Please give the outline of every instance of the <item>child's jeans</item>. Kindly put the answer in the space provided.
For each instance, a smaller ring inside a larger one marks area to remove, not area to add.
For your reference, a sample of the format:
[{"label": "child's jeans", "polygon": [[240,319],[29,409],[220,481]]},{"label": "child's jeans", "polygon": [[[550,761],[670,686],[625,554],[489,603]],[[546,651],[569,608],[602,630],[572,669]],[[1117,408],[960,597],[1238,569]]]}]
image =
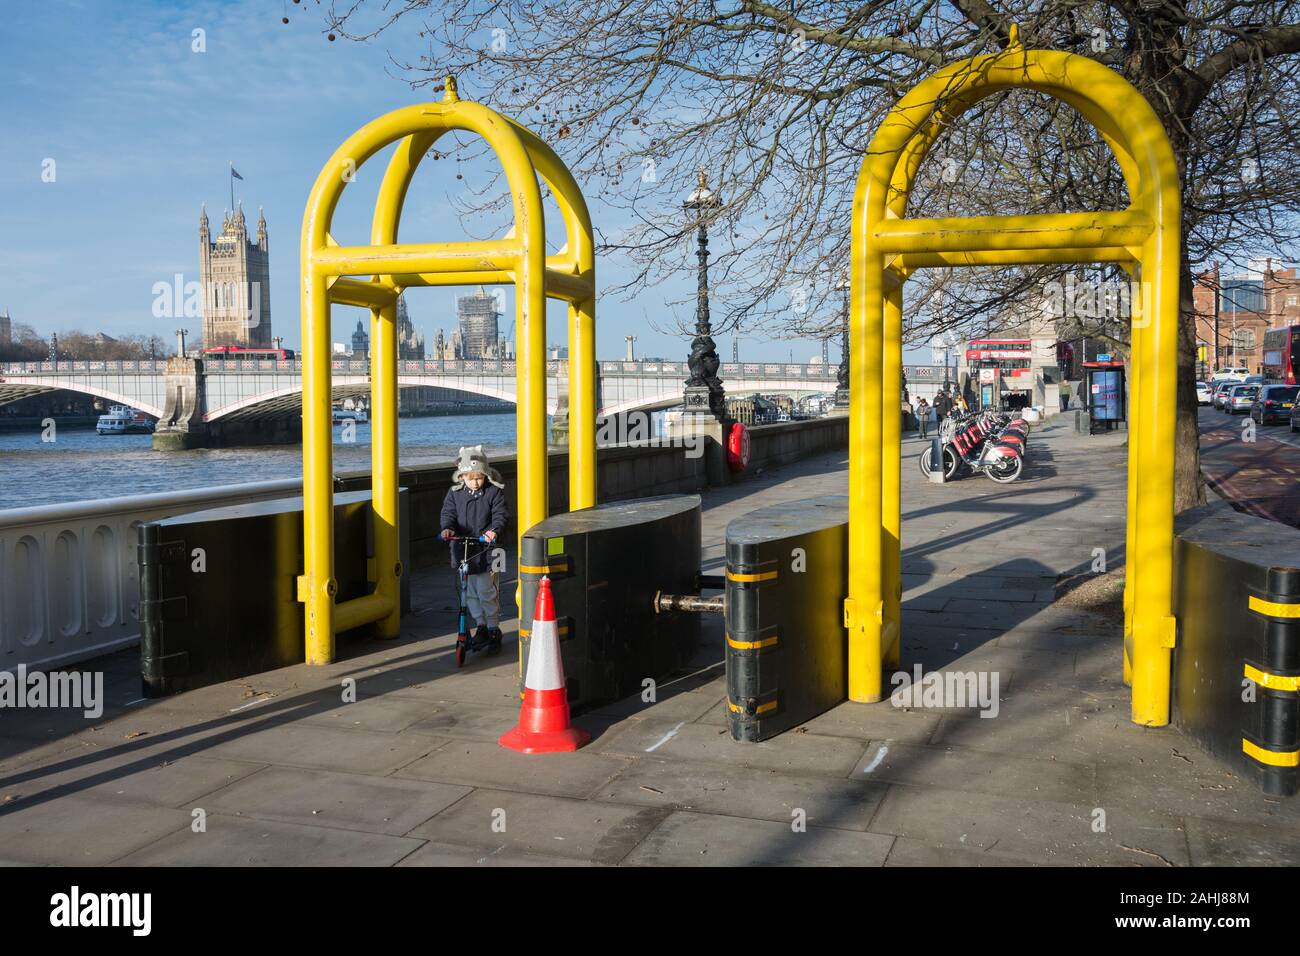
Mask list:
[{"label": "child's jeans", "polygon": [[501,614],[500,610],[497,572],[489,571],[481,573],[468,575],[466,581],[466,594],[468,611],[475,621],[490,628],[499,628]]}]

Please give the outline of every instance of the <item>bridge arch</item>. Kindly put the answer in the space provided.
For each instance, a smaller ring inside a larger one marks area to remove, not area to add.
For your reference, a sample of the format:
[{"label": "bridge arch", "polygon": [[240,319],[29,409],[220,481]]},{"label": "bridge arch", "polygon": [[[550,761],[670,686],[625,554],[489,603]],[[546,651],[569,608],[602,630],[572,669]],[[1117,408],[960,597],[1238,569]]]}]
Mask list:
[{"label": "bridge arch", "polygon": [[11,382],[0,382],[0,406],[29,397],[54,391],[69,391],[93,396],[115,404],[131,406],[155,418],[160,418],[162,414],[161,408],[139,398],[89,383],[56,379],[46,379],[38,377],[25,377]]},{"label": "bridge arch", "polygon": [[[273,408],[302,413],[302,387],[295,383],[276,388],[271,391],[240,399],[214,409],[209,409],[204,421],[213,422],[235,415],[243,415]],[[398,388],[437,388],[471,395],[497,399],[515,406],[517,397],[513,391],[485,383],[456,381],[431,381],[424,377],[399,375],[397,381]],[[370,391],[370,380],[359,377],[352,380],[334,379],[331,386],[331,403],[344,398],[368,395]],[[558,413],[558,400],[548,397],[546,407],[548,416]]]}]

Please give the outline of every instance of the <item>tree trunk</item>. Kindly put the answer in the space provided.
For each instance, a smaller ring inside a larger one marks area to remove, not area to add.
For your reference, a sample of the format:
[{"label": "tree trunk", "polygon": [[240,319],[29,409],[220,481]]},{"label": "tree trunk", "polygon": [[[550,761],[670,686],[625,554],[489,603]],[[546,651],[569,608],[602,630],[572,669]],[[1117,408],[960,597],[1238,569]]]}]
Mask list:
[{"label": "tree trunk", "polygon": [[1205,503],[1206,495],[1199,467],[1198,401],[1196,387],[1197,334],[1191,268],[1184,249],[1180,261],[1179,332],[1175,466],[1175,514]]},{"label": "tree trunk", "polygon": [[[1159,118],[1169,139],[1182,189],[1186,174],[1192,111],[1181,73],[1182,59],[1185,53],[1184,31],[1176,22],[1154,13],[1151,18],[1139,22],[1127,58],[1125,73],[1147,100]],[[1195,384],[1197,328],[1190,263],[1187,257],[1188,213],[1184,206],[1181,225],[1177,393],[1175,416],[1175,514],[1204,503],[1205,493],[1199,467],[1198,405]],[[1156,415],[1168,415],[1170,410],[1157,408]]]}]

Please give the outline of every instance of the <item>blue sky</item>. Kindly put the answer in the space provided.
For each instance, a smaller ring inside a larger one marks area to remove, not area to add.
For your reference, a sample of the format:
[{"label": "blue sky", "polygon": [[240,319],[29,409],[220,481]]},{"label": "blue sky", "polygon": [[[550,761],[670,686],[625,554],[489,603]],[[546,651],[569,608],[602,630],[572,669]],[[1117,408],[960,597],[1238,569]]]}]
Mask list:
[{"label": "blue sky", "polygon": [[[245,180],[234,184],[252,225],[263,205],[270,231],[272,324],[288,345],[298,345],[298,234],[307,192],[325,160],[359,125],[391,109],[431,98],[394,75],[388,52],[413,58],[422,51],[408,28],[369,45],[325,40],[318,8],[269,1],[187,3],[53,1],[10,8],[0,42],[0,308],[44,335],[62,329],[168,336],[181,323],[196,332],[199,321],[153,317],[154,283],[197,279],[199,205],[206,201],[215,234],[229,200],[228,165],[232,161]],[[598,355],[619,357],[627,334],[637,335],[637,354],[685,358],[689,341],[649,329],[646,314],[667,316],[670,302],[689,297],[694,277],[684,276],[625,303],[610,295],[598,302]],[[448,196],[461,188],[449,163],[425,163],[408,200],[401,238],[410,241],[454,240],[468,236],[449,209]],[[336,215],[334,233],[342,241],[364,242],[382,163],[379,157],[363,168]],[[411,318],[426,337],[455,325],[452,289],[408,293]],[[806,361],[820,352],[820,342],[741,340],[741,358]],[[336,307],[332,338],[346,342],[360,311]],[[602,286],[620,275],[620,263],[613,256],[597,259]],[[588,196],[597,225],[610,232],[613,212]],[[563,341],[563,308],[550,311],[551,342]],[[192,51],[194,29],[204,30],[205,53]],[[55,181],[42,182],[42,168],[52,158]],[[731,340],[718,341],[723,360],[731,360]],[[466,165],[466,181],[487,178]]]}]

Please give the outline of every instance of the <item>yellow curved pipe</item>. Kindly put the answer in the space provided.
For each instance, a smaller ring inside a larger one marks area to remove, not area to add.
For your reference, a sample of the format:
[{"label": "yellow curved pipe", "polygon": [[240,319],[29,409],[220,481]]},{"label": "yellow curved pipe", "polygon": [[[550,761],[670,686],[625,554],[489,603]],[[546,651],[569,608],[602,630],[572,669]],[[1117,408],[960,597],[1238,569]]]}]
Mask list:
[{"label": "yellow curved pipe", "polygon": [[[307,663],[327,663],[335,657],[335,631],[377,621],[381,635],[396,636],[400,629],[397,496],[398,480],[396,343],[396,295],[411,285],[514,283],[516,287],[517,448],[519,461],[517,519],[520,535],[547,516],[546,340],[545,299],[550,296],[571,302],[569,329],[571,375],[570,508],[595,504],[595,291],[594,238],[587,206],[570,172],[547,145],[519,124],[480,104],[460,100],[450,77],[442,102],[400,108],[375,119],[346,139],[322,168],[309,195],[302,225],[303,444],[304,468],[304,569],[297,592],[305,606]],[[366,307],[371,311],[372,492],[374,523],[373,595],[334,604],[331,376],[329,321],[331,302]],[[438,138],[453,129],[481,135],[501,162],[512,196],[515,227],[508,238],[484,242],[398,243],[402,209],[416,169]],[[344,189],[368,159],[394,142],[399,144],[386,168],[375,207],[370,246],[340,246],[330,237],[330,224]],[[567,242],[562,253],[547,257],[539,173],[553,192],[565,223]]]},{"label": "yellow curved pipe", "polygon": [[[1121,77],[1091,59],[1056,51],[1024,50],[1013,33],[1012,45],[1000,53],[973,57],[942,68],[908,92],[883,120],[864,158],[854,196],[851,250],[850,406],[850,581],[844,619],[849,631],[849,689],[851,700],[880,700],[884,659],[893,656],[900,621],[893,595],[898,586],[898,443],[891,438],[899,414],[892,401],[901,391],[901,292],[887,289],[886,265],[906,271],[925,266],[1096,261],[1115,261],[1141,274],[1133,342],[1128,579],[1125,604],[1130,607],[1134,722],[1157,726],[1168,722],[1170,649],[1175,631],[1172,606],[1173,494],[1180,198],[1176,165],[1162,125],[1140,93]],[[943,129],[983,98],[1009,88],[1032,88],[1069,104],[1094,124],[1116,157],[1129,188],[1131,205],[1121,212],[908,220],[902,217],[920,163]]]}]

